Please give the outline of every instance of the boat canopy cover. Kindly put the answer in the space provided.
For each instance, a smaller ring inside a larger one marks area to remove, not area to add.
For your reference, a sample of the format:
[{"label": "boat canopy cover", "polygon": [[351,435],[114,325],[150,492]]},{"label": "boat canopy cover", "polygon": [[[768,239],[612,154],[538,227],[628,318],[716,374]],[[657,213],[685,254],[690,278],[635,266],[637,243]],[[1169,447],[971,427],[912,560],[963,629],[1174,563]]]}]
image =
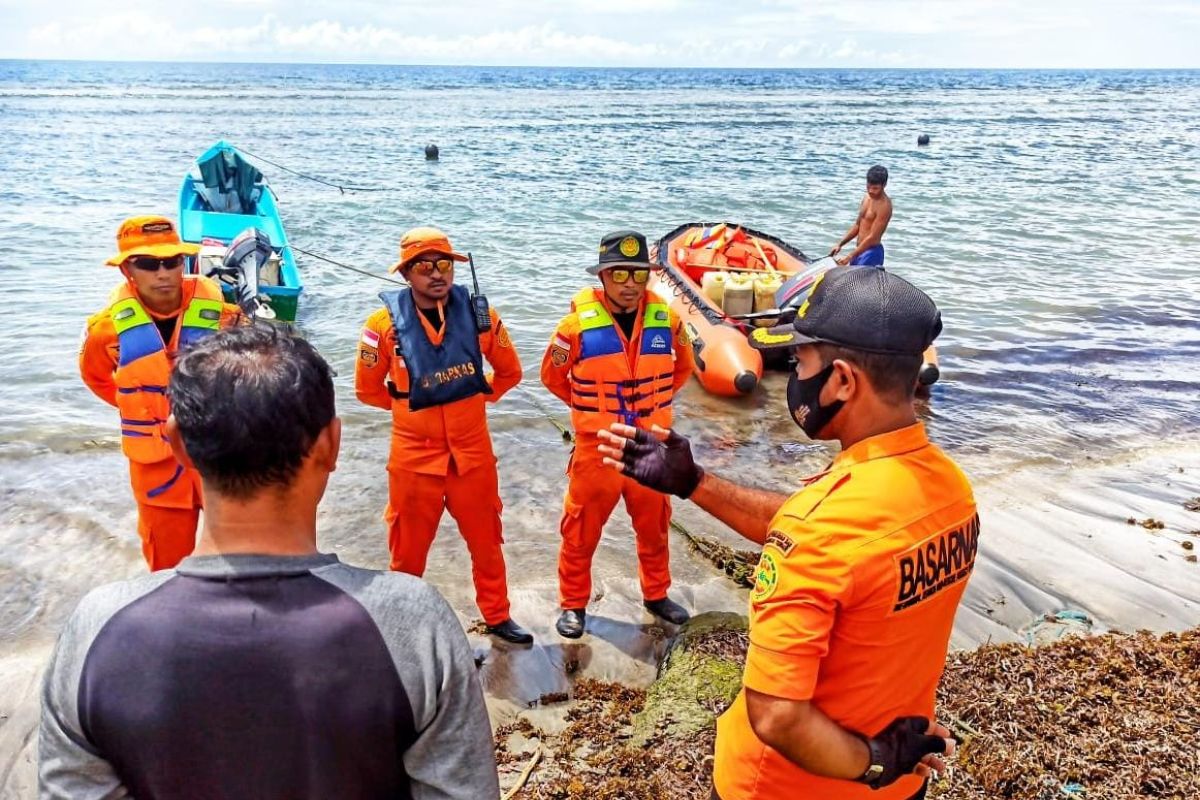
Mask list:
[{"label": "boat canopy cover", "polygon": [[243,214],[254,214],[263,189],[261,172],[234,150],[221,148],[207,159],[198,163],[203,185],[196,187],[212,211]]}]

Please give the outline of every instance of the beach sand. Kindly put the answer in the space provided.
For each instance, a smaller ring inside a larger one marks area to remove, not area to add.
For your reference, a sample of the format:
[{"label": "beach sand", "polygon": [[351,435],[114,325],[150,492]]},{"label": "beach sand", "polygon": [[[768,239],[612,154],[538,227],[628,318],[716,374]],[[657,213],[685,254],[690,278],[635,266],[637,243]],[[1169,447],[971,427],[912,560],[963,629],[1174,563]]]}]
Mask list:
[{"label": "beach sand", "polygon": [[[952,648],[966,650],[987,642],[1024,641],[1042,616],[1072,609],[1089,617],[1093,631],[1180,630],[1200,625],[1200,570],[1185,542],[1200,548],[1200,513],[1187,510],[1183,503],[1200,495],[1200,444],[1188,440],[1099,462],[1084,456],[1082,463],[1030,466],[975,484],[983,526],[977,567],[956,622]],[[560,725],[569,703],[551,702],[555,693],[569,692],[573,680],[583,676],[639,687],[650,685],[672,632],[641,609],[629,521],[618,510],[598,553],[588,635],[577,642],[564,641],[553,632],[556,601],[553,548],[546,545],[556,531],[557,509],[533,500],[554,493],[558,460],[552,463],[506,491],[506,554],[509,562],[513,616],[537,636],[536,646],[517,649],[471,633],[494,726],[525,717],[549,732]],[[39,579],[35,598],[18,588],[30,579],[11,574],[0,581],[0,653],[0,799],[34,797],[39,680],[58,625],[87,587],[77,582]],[[690,549],[681,535],[672,534],[673,596],[692,611],[746,611],[746,593]],[[467,628],[477,620],[465,547],[446,523],[431,555],[428,578],[447,596]],[[357,489],[343,485],[326,498],[322,516],[341,515],[339,531],[363,531],[321,539],[322,548],[340,551],[345,560],[364,564],[362,548],[383,534],[375,509],[353,502]],[[55,533],[50,547],[44,529],[4,531],[4,541],[17,543],[19,561],[27,571],[53,574],[55,547],[82,547],[104,531],[77,525],[71,517]],[[103,563],[92,564],[93,574],[116,578],[139,574],[143,568],[134,543],[106,550]],[[676,517],[690,529],[742,548],[739,538],[688,504],[678,503]],[[110,531],[134,522],[131,514],[111,521]],[[341,509],[362,507],[347,521]]]}]

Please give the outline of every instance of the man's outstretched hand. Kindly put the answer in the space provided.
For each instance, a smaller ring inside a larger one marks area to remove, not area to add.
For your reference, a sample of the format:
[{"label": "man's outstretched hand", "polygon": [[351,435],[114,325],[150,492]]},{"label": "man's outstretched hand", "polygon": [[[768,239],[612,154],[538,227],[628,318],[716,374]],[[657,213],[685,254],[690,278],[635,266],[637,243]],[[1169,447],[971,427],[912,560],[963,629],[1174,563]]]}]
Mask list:
[{"label": "man's outstretched hand", "polygon": [[604,456],[603,463],[620,471],[647,487],[666,494],[670,494],[686,499],[692,494],[705,472],[694,462],[688,438],[654,425],[651,432],[615,422],[608,431],[600,431],[598,435],[602,442],[598,448]]}]

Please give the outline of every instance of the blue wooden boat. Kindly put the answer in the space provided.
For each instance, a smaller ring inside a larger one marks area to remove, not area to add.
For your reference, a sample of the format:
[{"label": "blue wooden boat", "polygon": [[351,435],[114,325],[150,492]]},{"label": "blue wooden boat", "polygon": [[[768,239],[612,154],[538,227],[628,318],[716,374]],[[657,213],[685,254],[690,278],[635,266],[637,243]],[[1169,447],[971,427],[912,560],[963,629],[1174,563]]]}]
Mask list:
[{"label": "blue wooden boat", "polygon": [[[193,170],[184,177],[179,193],[179,223],[182,240],[202,245],[202,253],[191,261],[190,271],[205,274],[209,265],[219,264],[225,249],[234,238],[249,228],[257,228],[267,235],[276,254],[259,273],[259,292],[266,297],[278,321],[294,322],[303,285],[271,191],[264,176],[233,146],[221,139],[197,158]],[[235,302],[236,287],[225,283],[223,289],[228,301]]]}]

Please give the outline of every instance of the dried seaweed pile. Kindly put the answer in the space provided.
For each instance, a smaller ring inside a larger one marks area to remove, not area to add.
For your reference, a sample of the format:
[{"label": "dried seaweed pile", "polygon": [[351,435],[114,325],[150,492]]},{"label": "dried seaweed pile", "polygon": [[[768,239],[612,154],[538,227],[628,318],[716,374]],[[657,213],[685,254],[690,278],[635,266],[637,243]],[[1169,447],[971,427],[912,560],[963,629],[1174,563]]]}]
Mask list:
[{"label": "dried seaweed pile", "polygon": [[[520,769],[532,758],[530,742],[537,739],[547,754],[527,783],[511,798],[525,800],[656,800],[671,798],[681,800],[708,800],[710,792],[711,753],[716,731],[711,730],[683,740],[656,735],[643,745],[634,745],[633,717],[643,709],[647,693],[611,683],[582,678],[574,687],[574,704],[567,713],[567,726],[557,735],[546,735],[522,719],[495,731],[502,786],[512,786]],[[516,756],[512,751],[515,739],[526,752]]]},{"label": "dried seaweed pile", "polygon": [[[965,739],[956,761],[991,798],[1136,798],[1200,798],[1200,715],[1196,701],[1200,686],[1200,628],[1188,632],[1157,637],[1148,633],[1065,639],[1049,647],[1033,649],[1014,645],[993,646],[950,656],[939,693],[939,715]],[[943,796],[965,796],[942,791]]]},{"label": "dried seaweed pile", "polygon": [[[931,788],[930,797],[963,800],[1097,798],[1162,798],[1180,800],[1200,798],[1200,712],[1195,701],[1200,690],[1200,628],[1179,635],[1113,634],[1091,638],[1071,637],[1040,648],[1003,644],[950,655],[939,693],[938,717],[963,741],[949,773]],[[530,800],[708,800],[714,733],[711,726],[699,733],[672,737],[660,726],[646,739],[638,740],[634,719],[646,704],[646,693],[611,684],[581,679],[576,685],[567,727],[557,736],[547,736],[522,721],[496,732],[503,785],[510,786],[529,757],[508,752],[513,738],[539,740],[549,754],[514,798]],[[737,661],[745,657],[744,632],[713,630],[691,642],[689,651]]]}]

